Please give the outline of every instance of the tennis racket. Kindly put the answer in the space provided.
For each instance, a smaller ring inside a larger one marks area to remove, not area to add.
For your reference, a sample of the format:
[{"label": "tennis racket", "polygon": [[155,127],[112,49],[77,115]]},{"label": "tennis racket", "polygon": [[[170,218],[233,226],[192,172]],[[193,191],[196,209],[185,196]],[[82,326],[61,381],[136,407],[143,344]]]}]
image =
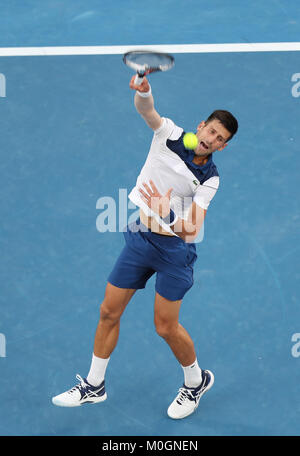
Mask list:
[{"label": "tennis racket", "polygon": [[174,58],[172,55],[165,53],[151,51],[137,50],[128,52],[123,55],[123,62],[128,66],[138,72],[134,81],[136,85],[140,85],[145,75],[155,72],[162,71],[166,71],[170,69],[174,66]]}]

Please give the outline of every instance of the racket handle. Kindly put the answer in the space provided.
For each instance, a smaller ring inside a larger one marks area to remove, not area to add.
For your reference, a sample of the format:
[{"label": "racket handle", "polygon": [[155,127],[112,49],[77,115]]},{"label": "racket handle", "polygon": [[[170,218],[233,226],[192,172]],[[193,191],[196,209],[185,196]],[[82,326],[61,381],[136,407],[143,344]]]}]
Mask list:
[{"label": "racket handle", "polygon": [[137,85],[141,85],[142,82],[145,74],[143,73],[137,73],[136,78],[135,76],[134,84]]}]

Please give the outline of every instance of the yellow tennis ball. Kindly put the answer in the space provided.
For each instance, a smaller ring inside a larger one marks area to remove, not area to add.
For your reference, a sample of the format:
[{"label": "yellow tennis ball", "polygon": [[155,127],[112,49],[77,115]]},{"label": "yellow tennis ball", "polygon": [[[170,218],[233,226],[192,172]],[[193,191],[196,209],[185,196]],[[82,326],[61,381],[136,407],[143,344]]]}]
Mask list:
[{"label": "yellow tennis ball", "polygon": [[190,149],[193,150],[197,147],[198,143],[198,139],[196,135],[194,133],[190,132],[189,132],[185,134],[183,138],[183,143],[186,149]]}]

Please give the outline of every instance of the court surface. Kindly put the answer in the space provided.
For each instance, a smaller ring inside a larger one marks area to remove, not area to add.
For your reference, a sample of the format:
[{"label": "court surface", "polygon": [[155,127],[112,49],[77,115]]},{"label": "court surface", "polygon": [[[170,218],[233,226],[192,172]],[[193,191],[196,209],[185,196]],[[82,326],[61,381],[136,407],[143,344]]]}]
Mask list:
[{"label": "court surface", "polygon": [[[251,52],[175,52],[175,67],[168,73],[151,75],[150,80],[158,113],[172,119],[186,130],[192,130],[215,109],[228,109],[239,119],[239,132],[225,150],[213,156],[221,177],[220,188],[207,213],[203,241],[197,244],[198,258],[195,268],[195,282],[182,303],[181,321],[194,339],[200,366],[215,372],[215,386],[202,400],[196,413],[184,420],[174,421],[167,417],[166,410],[183,381],[182,371],[167,345],[155,332],[153,321],[154,278],[148,282],[146,289],[136,294],[123,315],[119,343],[111,358],[106,377],[108,400],[102,404],[69,409],[52,406],[51,397],[74,386],[76,373],[86,377],[90,365],[94,336],[107,277],[123,245],[123,218],[119,219],[119,208],[131,189],[148,152],[152,134],[136,112],[128,84],[132,73],[123,63],[121,54],[93,55],[0,56],[1,92],[0,178],[1,182],[0,345],[0,435],[96,435],[103,436],[136,435],[156,436],[299,435],[300,401],[299,396],[300,338],[299,281],[299,138],[300,78],[299,51],[278,51]],[[250,5],[237,1],[152,1],[145,5],[135,1],[121,2],[76,1],[46,2],[26,1],[26,7],[13,2],[2,5],[0,47],[102,46],[297,42],[299,38],[300,13],[297,1],[253,1]],[[101,217],[109,205],[115,215],[116,232],[100,232]],[[128,218],[136,209],[128,207]]]}]

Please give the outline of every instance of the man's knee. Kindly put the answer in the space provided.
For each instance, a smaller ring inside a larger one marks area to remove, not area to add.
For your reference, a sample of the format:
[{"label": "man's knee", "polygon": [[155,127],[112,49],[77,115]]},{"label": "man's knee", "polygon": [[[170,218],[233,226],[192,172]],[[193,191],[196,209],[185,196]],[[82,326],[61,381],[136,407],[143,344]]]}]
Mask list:
[{"label": "man's knee", "polygon": [[111,299],[106,297],[103,301],[100,306],[100,319],[103,321],[114,323],[119,321],[121,317],[123,310],[124,309],[120,306],[116,306],[116,303],[111,301]]},{"label": "man's knee", "polygon": [[109,321],[113,323],[119,321],[125,308],[131,297],[132,293],[130,290],[126,291],[124,290],[120,290],[108,284],[106,288],[104,299],[100,306],[100,318],[104,321]]},{"label": "man's knee", "polygon": [[178,326],[178,322],[171,322],[159,319],[155,319],[155,326],[157,334],[161,337],[165,339],[167,339],[171,337],[177,332]]}]

